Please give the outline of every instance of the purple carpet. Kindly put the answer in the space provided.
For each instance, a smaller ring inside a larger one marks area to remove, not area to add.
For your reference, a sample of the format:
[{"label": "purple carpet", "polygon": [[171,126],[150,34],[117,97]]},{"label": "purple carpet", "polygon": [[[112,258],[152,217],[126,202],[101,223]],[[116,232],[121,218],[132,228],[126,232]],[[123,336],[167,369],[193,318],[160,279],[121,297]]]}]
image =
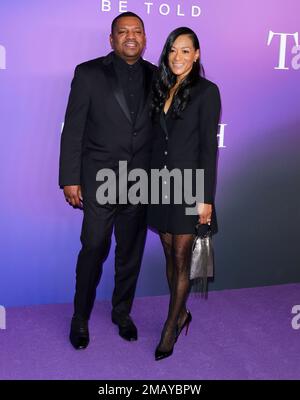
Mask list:
[{"label": "purple carpet", "polygon": [[68,342],[69,325],[72,309],[72,305],[48,305],[18,308],[8,308],[6,330],[0,330],[0,379],[146,379],[263,379],[300,379],[300,330],[293,329],[291,323],[293,316],[291,312],[293,306],[300,303],[300,284],[285,285],[245,289],[210,292],[208,300],[190,297],[189,305],[193,318],[188,335],[180,337],[170,358],[158,362],[154,361],[154,352],[167,311],[168,296],[141,298],[135,300],[132,316],[139,329],[139,340],[135,342],[127,342],[118,336],[117,327],[111,323],[110,316],[111,307],[109,302],[98,302],[95,306],[90,323],[90,346],[84,351],[75,351]]}]

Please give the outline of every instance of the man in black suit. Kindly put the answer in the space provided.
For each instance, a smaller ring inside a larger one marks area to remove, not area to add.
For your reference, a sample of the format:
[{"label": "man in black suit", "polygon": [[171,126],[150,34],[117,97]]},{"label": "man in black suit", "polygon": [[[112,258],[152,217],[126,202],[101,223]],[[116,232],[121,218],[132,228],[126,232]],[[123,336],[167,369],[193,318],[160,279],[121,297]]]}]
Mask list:
[{"label": "man in black suit", "polygon": [[82,247],[79,253],[76,270],[76,288],[74,302],[74,313],[71,324],[70,340],[75,349],[86,348],[89,342],[88,323],[96,295],[96,290],[102,274],[102,266],[109,252],[113,227],[116,241],[115,260],[115,284],[112,300],[112,321],[119,326],[119,335],[128,340],[137,340],[137,330],[130,316],[134,296],[146,237],[145,206],[140,204],[99,204],[96,199],[97,184],[96,173],[103,168],[109,168],[117,172],[120,160],[128,162],[128,171],[135,168],[149,169],[149,165],[152,139],[149,112],[150,90],[156,67],[141,58],[146,42],[143,20],[134,13],[126,12],[116,17],[112,23],[110,41],[113,51],[106,56],[82,63],[76,67],[69,98],[61,140],[59,185],[63,189],[65,198],[73,207],[83,207],[83,222],[81,236]]}]

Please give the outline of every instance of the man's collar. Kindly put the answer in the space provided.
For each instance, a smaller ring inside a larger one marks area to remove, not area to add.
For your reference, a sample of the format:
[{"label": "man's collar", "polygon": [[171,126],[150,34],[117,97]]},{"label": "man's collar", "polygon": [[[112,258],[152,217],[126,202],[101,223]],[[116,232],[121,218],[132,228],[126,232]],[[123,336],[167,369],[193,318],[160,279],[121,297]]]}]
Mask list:
[{"label": "man's collar", "polygon": [[113,59],[113,61],[116,66],[121,69],[125,69],[127,70],[129,69],[134,71],[138,69],[141,66],[142,60],[141,56],[134,64],[129,64],[121,57],[114,52],[112,53]]}]

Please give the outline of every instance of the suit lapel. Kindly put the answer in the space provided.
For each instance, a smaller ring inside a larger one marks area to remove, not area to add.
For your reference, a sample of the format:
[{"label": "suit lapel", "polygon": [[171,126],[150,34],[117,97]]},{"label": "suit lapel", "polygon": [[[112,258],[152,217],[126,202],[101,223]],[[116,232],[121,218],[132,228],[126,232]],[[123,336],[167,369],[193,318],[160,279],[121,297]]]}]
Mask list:
[{"label": "suit lapel", "polygon": [[144,71],[144,91],[143,96],[138,112],[137,119],[141,117],[146,106],[148,102],[148,100],[151,94],[151,88],[153,77],[153,72],[152,70],[147,63],[143,60],[142,59],[142,63]]},{"label": "suit lapel", "polygon": [[131,124],[132,122],[127,104],[123,91],[120,85],[119,86],[118,78],[113,65],[112,58],[112,52],[106,56],[103,62],[103,63],[105,67],[105,73],[112,89],[114,95],[122,110],[129,121]]},{"label": "suit lapel", "polygon": [[[118,82],[118,78],[113,65],[113,52],[111,52],[103,59],[104,70],[115,97],[123,112],[130,123],[132,124],[132,121],[127,103],[122,89]],[[144,71],[144,92],[142,100],[137,114],[136,123],[142,115],[148,102],[148,100],[151,94],[151,86],[153,78],[153,71],[146,61],[142,60],[142,63]]]}]

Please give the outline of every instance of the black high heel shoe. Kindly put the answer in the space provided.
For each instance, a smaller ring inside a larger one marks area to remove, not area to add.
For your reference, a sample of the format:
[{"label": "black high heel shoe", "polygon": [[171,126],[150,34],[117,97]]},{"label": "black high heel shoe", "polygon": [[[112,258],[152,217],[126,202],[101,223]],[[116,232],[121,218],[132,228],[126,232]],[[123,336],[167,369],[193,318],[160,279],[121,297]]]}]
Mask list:
[{"label": "black high heel shoe", "polygon": [[[175,340],[173,345],[170,350],[165,351],[159,350],[159,349],[162,339],[161,340],[155,351],[155,359],[156,361],[161,360],[168,357],[172,355],[173,353],[174,346],[176,342],[176,332],[175,335]],[[162,334],[162,336],[163,336],[165,329],[165,327]]]},{"label": "black high heel shoe", "polygon": [[173,351],[174,345],[173,346],[169,351],[161,351],[159,350],[159,346],[156,348],[155,353],[155,359],[156,361],[161,360],[168,357],[172,355]]},{"label": "black high heel shoe", "polygon": [[183,324],[180,328],[177,328],[175,343],[177,342],[177,340],[181,333],[184,328],[186,327],[185,337],[187,335],[190,323],[192,320],[192,316],[189,310],[187,310],[187,316]]}]

